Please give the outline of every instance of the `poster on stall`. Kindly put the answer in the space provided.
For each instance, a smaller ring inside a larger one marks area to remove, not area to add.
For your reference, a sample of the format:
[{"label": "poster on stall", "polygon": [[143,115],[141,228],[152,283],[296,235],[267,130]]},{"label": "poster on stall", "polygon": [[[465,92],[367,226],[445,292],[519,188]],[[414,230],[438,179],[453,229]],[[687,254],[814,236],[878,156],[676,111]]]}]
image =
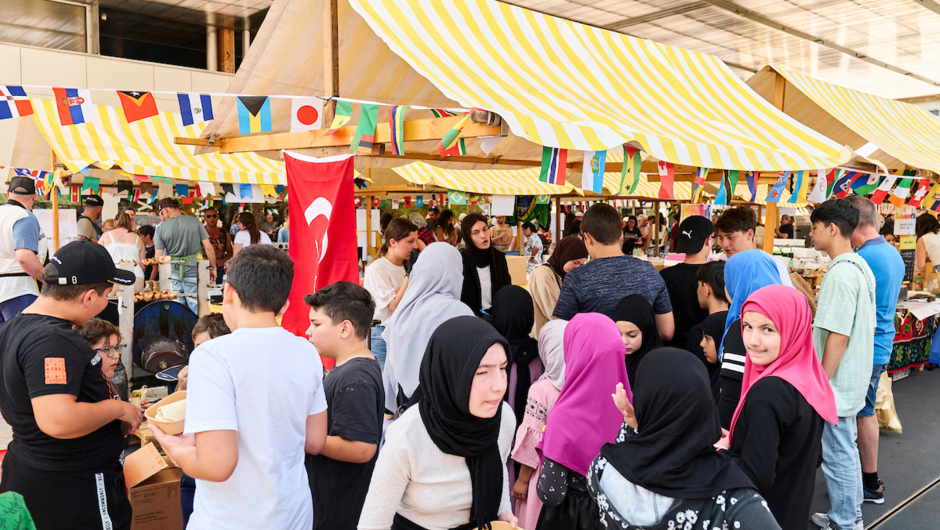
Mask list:
[{"label": "poster on stall", "polygon": [[905,206],[902,208],[897,208],[895,215],[894,234],[900,236],[916,234],[916,208],[912,206]]},{"label": "poster on stall", "polygon": [[[76,210],[72,209],[59,209],[59,230],[60,246],[76,239],[78,235],[77,232],[77,217]],[[34,209],[32,211],[39,222],[44,237],[48,240],[49,248],[51,251],[54,231],[53,228],[53,211],[50,209]]]},{"label": "poster on stall", "polygon": [[682,204],[681,207],[680,222],[693,215],[702,216],[708,219],[711,219],[711,204]]}]

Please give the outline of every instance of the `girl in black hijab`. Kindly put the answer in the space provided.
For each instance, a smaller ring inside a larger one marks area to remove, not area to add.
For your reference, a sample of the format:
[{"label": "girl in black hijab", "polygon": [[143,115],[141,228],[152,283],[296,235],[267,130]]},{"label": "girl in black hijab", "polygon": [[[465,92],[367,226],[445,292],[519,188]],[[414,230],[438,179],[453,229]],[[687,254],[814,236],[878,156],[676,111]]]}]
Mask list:
[{"label": "girl in black hijab", "polygon": [[625,360],[628,376],[631,386],[635,384],[637,368],[645,356],[652,350],[663,346],[656,327],[654,310],[646,299],[640,295],[631,295],[622,299],[614,310],[612,318],[619,328],[626,347],[626,355]]},{"label": "girl in black hijab", "polygon": [[463,316],[444,321],[432,335],[421,364],[419,382],[424,394],[417,406],[410,408],[388,428],[385,443],[379,456],[359,523],[359,528],[390,528],[394,530],[420,530],[427,528],[481,529],[494,520],[516,523],[511,509],[506,465],[515,428],[514,416],[502,400],[507,384],[506,365],[511,361],[509,343],[490,325],[477,317]]},{"label": "girl in black hijab", "polygon": [[[505,255],[491,244],[489,230],[483,216],[479,214],[469,214],[461,223],[461,229],[466,247],[461,251],[463,262],[463,283],[461,295],[461,301],[467,305],[479,316],[487,315],[499,290],[512,283]],[[484,293],[483,286],[487,286]]]},{"label": "girl in black hijab", "polygon": [[492,307],[493,326],[509,342],[510,354],[513,360],[509,374],[508,391],[506,395],[507,400],[515,414],[517,424],[521,423],[527,401],[528,392],[532,382],[540,377],[544,369],[538,354],[538,341],[530,336],[534,323],[534,307],[531,295],[522,287],[510,285],[501,289],[497,294]]},{"label": "girl in black hijab", "polygon": [[721,311],[710,315],[701,323],[691,329],[689,335],[686,349],[692,353],[704,363],[709,377],[712,394],[716,404],[719,397],[721,387],[720,380],[720,367],[717,350],[720,344],[724,330],[728,311]]},{"label": "girl in black hijab", "polygon": [[607,528],[630,529],[701,528],[704,521],[710,521],[707,527],[780,529],[773,516],[747,476],[727,456],[720,454],[712,445],[720,439],[722,432],[705,369],[689,352],[672,348],[661,348],[651,352],[639,366],[637,384],[633,388],[633,402],[631,406],[621,385],[617,387],[614,399],[624,416],[625,422],[616,444],[606,444],[591,466],[588,476],[589,489],[601,508],[601,516]]}]

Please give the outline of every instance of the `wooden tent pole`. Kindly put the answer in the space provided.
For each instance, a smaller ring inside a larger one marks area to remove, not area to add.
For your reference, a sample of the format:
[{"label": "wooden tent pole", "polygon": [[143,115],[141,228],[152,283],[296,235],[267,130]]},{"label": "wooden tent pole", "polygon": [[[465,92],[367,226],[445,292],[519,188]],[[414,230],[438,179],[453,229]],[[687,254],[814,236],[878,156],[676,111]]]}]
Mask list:
[{"label": "wooden tent pole", "polygon": [[56,172],[57,156],[54,150],[52,150],[52,169],[54,174],[52,198],[52,209],[53,231],[53,253],[57,252],[60,247],[59,211],[58,195],[57,191],[58,185],[58,175]]},{"label": "wooden tent pole", "polygon": [[372,236],[372,223],[371,219],[373,196],[366,196],[362,198],[367,201],[366,206],[366,244],[367,256],[371,256],[373,243]]},{"label": "wooden tent pole", "polygon": [[654,211],[655,219],[654,234],[655,256],[660,257],[659,241],[660,225],[660,201],[654,201]]},{"label": "wooden tent pole", "polygon": [[[763,250],[773,255],[773,244],[778,221],[778,207],[776,203],[766,202],[767,207],[765,219]],[[783,113],[785,105],[786,86],[787,82],[785,78],[778,73],[774,72],[775,77],[774,94],[773,102],[775,107]]]},{"label": "wooden tent pole", "polygon": [[555,225],[554,225],[557,236],[554,241],[557,247],[558,240],[559,242],[562,237],[562,231],[560,225],[560,197],[556,195],[555,200],[556,211],[555,214]]}]

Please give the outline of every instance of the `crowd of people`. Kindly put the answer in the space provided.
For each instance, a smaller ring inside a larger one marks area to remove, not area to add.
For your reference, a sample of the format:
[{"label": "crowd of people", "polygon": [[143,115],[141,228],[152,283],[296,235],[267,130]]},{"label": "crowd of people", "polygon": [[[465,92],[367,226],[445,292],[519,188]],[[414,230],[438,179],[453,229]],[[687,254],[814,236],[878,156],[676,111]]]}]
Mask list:
[{"label": "crowd of people", "polygon": [[[670,230],[684,262],[659,272],[649,261],[632,257],[630,245],[643,245],[645,220],[626,218],[610,205],[598,204],[571,222],[543,264],[546,242],[533,225],[523,226],[522,254],[530,264],[528,290],[512,284],[504,249],[519,248],[503,219],[471,214],[456,220],[450,211],[386,220],[381,247],[364,274],[363,286],[342,281],[309,294],[306,341],[277,326],[286,307],[295,265],[286,253],[267,245],[251,214],[240,214],[223,292],[222,323],[199,320],[197,346],[180,384],[187,390],[185,432],[172,436],[151,425],[155,437],[184,472],[182,495],[187,528],[246,528],[398,530],[476,529],[496,520],[525,529],[674,528],[805,528],[810,519],[821,528],[858,529],[862,502],[884,502],[884,487],[877,474],[878,426],[873,417],[875,392],[892,344],[893,317],[904,269],[899,253],[880,236],[876,206],[862,197],[829,200],[812,211],[813,243],[833,260],[817,294],[795,288],[786,266],[755,247],[756,215],[746,208],[728,209],[715,221],[692,215]],[[63,246],[41,273],[44,290],[27,305],[0,328],[0,410],[15,431],[0,477],[0,490],[22,494],[38,528],[130,528],[130,511],[122,472],[124,435],[138,428],[142,410],[117,399],[107,377],[116,362],[117,330],[95,320],[113,284],[132,285],[139,275],[117,269],[109,249],[89,240]],[[204,252],[217,268],[215,249],[228,248],[228,240],[180,211],[172,198],[158,203],[163,222],[152,237],[156,253],[182,258]],[[120,253],[146,252],[147,241],[134,235],[123,213],[107,243]],[[0,222],[31,230],[28,191],[11,183],[11,194],[27,213],[0,206]],[[832,506],[828,513],[810,514],[816,471],[821,466]],[[708,261],[714,243],[724,251],[723,260]],[[173,270],[181,282],[190,276],[186,266]],[[321,358],[336,361],[325,378]]]}]

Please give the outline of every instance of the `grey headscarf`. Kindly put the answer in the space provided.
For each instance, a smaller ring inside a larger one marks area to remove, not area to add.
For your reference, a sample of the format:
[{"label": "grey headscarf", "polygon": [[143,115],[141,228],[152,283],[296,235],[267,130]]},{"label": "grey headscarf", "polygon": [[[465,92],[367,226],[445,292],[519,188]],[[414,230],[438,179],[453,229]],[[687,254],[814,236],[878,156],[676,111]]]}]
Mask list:
[{"label": "grey headscarf", "polygon": [[459,251],[446,242],[438,242],[427,246],[415,264],[410,276],[409,284],[401,301],[390,319],[382,336],[388,346],[383,379],[386,396],[386,409],[393,411],[397,409],[397,396],[399,384],[407,397],[411,397],[418,386],[420,366],[430,338],[439,325],[448,320],[460,316],[473,316],[473,311],[460,300],[463,278],[463,265]]},{"label": "grey headscarf", "polygon": [[554,387],[560,391],[563,387],[565,366],[563,348],[564,331],[569,321],[562,320],[551,320],[541,327],[538,341],[540,357],[544,367],[544,372],[538,380],[548,379]]}]

